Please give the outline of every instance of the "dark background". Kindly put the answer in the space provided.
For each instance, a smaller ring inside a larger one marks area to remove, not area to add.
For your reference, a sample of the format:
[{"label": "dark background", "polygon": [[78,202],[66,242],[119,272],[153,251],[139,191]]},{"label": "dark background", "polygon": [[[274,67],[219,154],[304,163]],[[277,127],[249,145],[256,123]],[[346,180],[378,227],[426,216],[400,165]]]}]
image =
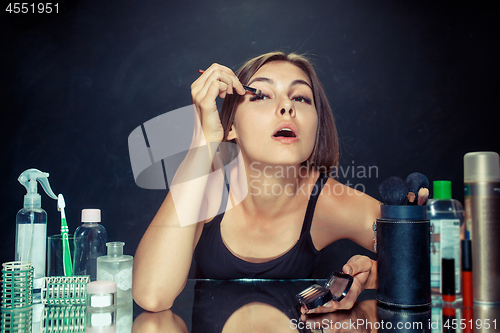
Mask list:
[{"label": "dark background", "polygon": [[[79,224],[81,208],[100,208],[110,241],[125,241],[125,254],[134,254],[141,237],[166,195],[166,191],[141,189],[134,182],[128,151],[128,134],[146,121],[164,113],[190,104],[190,85],[199,75],[197,71],[217,62],[236,70],[245,60],[262,53],[277,50],[310,54],[333,107],[341,138],[341,168],[377,167],[369,179],[350,174],[339,179],[365,189],[368,194],[380,199],[377,188],[381,181],[390,176],[404,177],[414,171],[422,172],[431,180],[445,179],[453,181],[453,197],[463,202],[463,154],[472,151],[500,151],[498,136],[499,17],[499,1],[391,1],[387,0],[319,1],[128,1],[75,1],[59,2],[61,15],[5,13],[7,2],[3,3],[0,31],[2,49],[0,53],[1,87],[1,139],[0,262],[14,260],[15,220],[17,211],[22,208],[25,189],[16,180],[29,167],[50,173],[49,181],[55,193],[64,193],[69,227],[72,233]],[[326,249],[317,276],[325,276],[333,269],[338,269],[352,255],[362,250],[353,243],[342,241]],[[60,221],[55,202],[42,193],[42,207],[48,212],[48,235],[59,233]]]}]

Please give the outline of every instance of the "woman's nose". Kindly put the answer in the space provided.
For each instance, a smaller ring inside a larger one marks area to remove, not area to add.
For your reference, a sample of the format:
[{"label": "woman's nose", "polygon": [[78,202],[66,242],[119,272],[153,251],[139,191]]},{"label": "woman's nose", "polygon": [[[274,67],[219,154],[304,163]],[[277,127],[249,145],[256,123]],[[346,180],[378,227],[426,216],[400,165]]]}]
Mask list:
[{"label": "woman's nose", "polygon": [[277,110],[279,110],[278,115],[280,116],[284,116],[295,117],[295,111],[292,103],[290,102],[292,101],[287,101],[281,103]]}]

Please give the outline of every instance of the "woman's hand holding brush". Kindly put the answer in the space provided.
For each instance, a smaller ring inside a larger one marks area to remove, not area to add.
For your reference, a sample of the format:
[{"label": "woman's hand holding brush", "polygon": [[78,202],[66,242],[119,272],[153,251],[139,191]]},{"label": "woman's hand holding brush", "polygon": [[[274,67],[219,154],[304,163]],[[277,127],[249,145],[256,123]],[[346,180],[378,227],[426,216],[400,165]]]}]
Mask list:
[{"label": "woman's hand holding brush", "polygon": [[193,104],[195,105],[201,124],[206,141],[211,142],[221,142],[223,138],[224,132],[220,120],[217,108],[216,101],[217,96],[225,98],[227,94],[231,94],[236,93],[240,95],[245,95],[245,90],[232,70],[224,66],[217,64],[212,64],[191,86],[191,92]]}]

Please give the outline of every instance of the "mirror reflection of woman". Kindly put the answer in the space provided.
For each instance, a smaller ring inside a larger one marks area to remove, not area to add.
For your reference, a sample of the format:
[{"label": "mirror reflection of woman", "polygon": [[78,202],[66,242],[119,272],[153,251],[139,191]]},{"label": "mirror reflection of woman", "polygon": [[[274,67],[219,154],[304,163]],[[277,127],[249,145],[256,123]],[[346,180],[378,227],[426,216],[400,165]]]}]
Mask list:
[{"label": "mirror reflection of woman", "polygon": [[[190,284],[188,288],[194,288],[193,310],[191,314],[191,323],[185,321],[173,311],[168,310],[156,313],[144,312],[134,321],[133,332],[186,332],[223,333],[236,332],[240,333],[251,332],[271,332],[276,333],[283,332],[344,332],[351,329],[356,332],[371,332],[369,328],[374,326],[378,322],[376,300],[367,300],[358,302],[349,310],[344,310],[311,316],[301,315],[298,311],[295,295],[311,284],[311,281],[295,280],[231,280],[227,281],[209,280],[199,280],[194,284]],[[183,306],[186,306],[186,299],[183,297]]]},{"label": "mirror reflection of woman", "polygon": [[[211,65],[191,86],[193,102],[200,127],[194,131],[192,147],[207,147],[207,149],[190,149],[174,177],[175,191],[171,188],[165,200],[141,240],[134,259],[134,298],[139,305],[148,311],[161,311],[170,308],[186,282],[193,257],[197,265],[196,277],[217,279],[258,278],[286,279],[311,277],[321,249],[340,239],[349,239],[369,250],[373,250],[373,238],[372,224],[379,215],[379,202],[365,194],[343,185],[328,174],[338,166],[339,153],[337,134],[334,119],[324,90],[310,62],[302,56],[277,52],[262,55],[250,60],[235,74],[227,67],[217,64]],[[376,288],[376,262],[365,256],[351,257],[343,268],[343,272],[354,276],[354,283],[346,298],[338,303],[332,301],[313,311],[317,313],[351,308],[360,292],[366,288]],[[224,165],[224,156],[213,147],[222,142],[234,142],[240,150],[237,166],[233,166],[228,176],[230,180],[229,199],[224,199],[222,185],[206,177],[198,177],[188,186],[182,180],[191,179],[202,170],[206,175]],[[247,92],[242,84],[258,89],[263,93],[256,95]],[[225,98],[219,115],[216,103],[217,96]],[[246,196],[237,196],[243,189],[248,191]],[[213,217],[217,211],[223,212]]]}]

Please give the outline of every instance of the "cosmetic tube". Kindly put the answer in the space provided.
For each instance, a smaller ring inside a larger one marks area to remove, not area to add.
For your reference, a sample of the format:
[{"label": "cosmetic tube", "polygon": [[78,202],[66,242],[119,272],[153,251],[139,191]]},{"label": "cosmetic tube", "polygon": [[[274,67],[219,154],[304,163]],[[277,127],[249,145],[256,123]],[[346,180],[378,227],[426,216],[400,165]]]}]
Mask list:
[{"label": "cosmetic tube", "polygon": [[454,302],[456,298],[455,283],[455,262],[454,258],[443,253],[441,272],[442,276],[442,285],[441,287],[442,291],[442,295],[443,301],[448,302]]},{"label": "cosmetic tube", "polygon": [[463,303],[463,307],[473,307],[473,288],[472,265],[472,257],[471,240],[461,240],[462,256],[462,283]]}]

